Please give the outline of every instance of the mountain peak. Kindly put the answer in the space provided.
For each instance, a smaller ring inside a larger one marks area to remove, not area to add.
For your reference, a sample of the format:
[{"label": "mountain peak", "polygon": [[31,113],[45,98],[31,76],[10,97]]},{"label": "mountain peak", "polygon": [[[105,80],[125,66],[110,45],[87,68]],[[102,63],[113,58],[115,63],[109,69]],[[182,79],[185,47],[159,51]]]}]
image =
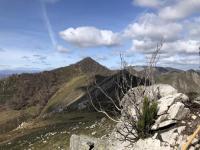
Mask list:
[{"label": "mountain peak", "polygon": [[95,60],[90,57],[86,57],[84,58],[75,64],[89,63],[97,63]]},{"label": "mountain peak", "polygon": [[81,60],[75,64],[73,65],[76,67],[80,69],[85,73],[91,73],[93,72],[102,74],[106,74],[112,71],[109,70],[109,69],[104,66],[100,64],[96,61],[90,57],[87,57]]}]

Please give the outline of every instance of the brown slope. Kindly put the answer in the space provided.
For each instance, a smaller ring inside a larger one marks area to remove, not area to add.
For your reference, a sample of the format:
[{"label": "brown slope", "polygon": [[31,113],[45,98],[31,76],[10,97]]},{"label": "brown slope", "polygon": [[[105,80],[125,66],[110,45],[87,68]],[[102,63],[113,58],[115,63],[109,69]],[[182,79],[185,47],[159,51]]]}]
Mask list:
[{"label": "brown slope", "polygon": [[200,73],[196,72],[197,71],[193,71],[189,70],[191,71],[175,72],[171,72],[161,75],[157,78],[157,81],[160,83],[164,83],[169,84],[173,86],[181,92],[187,93],[194,92],[200,93]]},{"label": "brown slope", "polygon": [[105,67],[104,67],[90,58],[86,58],[81,61],[75,64],[73,64],[69,66],[56,69],[51,71],[47,71],[39,73],[33,74],[28,74],[14,75],[6,79],[2,80],[0,80],[0,105],[6,105],[12,108],[16,109],[20,109],[24,107],[33,106],[37,105],[42,108],[43,107],[44,107],[52,95],[64,84],[68,82],[72,79],[79,76],[83,75],[92,74],[109,74],[113,72],[111,71]]}]

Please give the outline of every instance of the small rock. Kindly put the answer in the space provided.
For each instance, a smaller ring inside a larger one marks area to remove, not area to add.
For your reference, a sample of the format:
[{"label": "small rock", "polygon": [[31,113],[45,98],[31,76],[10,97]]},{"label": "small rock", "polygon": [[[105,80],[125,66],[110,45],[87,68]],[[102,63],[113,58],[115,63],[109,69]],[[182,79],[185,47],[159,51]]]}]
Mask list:
[{"label": "small rock", "polygon": [[196,138],[194,138],[192,142],[192,144],[196,144],[200,141]]},{"label": "small rock", "polygon": [[96,131],[95,131],[90,134],[94,135],[96,134]]},{"label": "small rock", "polygon": [[91,129],[92,129],[96,127],[96,124],[94,124],[89,127]]},{"label": "small rock", "polygon": [[177,128],[178,133],[180,134],[185,130],[186,126],[181,126]]},{"label": "small rock", "polygon": [[187,123],[186,122],[182,120],[181,123],[183,124]]},{"label": "small rock", "polygon": [[158,124],[162,122],[167,119],[167,116],[169,115],[165,114],[160,116],[156,119],[155,123]]},{"label": "small rock", "polygon": [[196,115],[192,115],[191,117],[194,121],[197,117]]},{"label": "small rock", "polygon": [[155,133],[153,137],[151,138],[156,139],[158,135],[158,134],[159,133]]},{"label": "small rock", "polygon": [[177,132],[174,132],[178,129],[177,128],[173,128],[175,129],[172,129],[166,132],[161,133],[162,140],[168,143],[172,146],[175,146],[178,135],[179,136]]},{"label": "small rock", "polygon": [[134,146],[134,150],[170,150],[170,146],[168,145],[162,145],[160,141],[161,140],[156,139],[148,138],[146,139],[139,139]]},{"label": "small rock", "polygon": [[176,120],[167,120],[163,122],[162,122],[159,124],[154,124],[151,129],[153,130],[157,130],[157,129],[171,125],[176,123]]},{"label": "small rock", "polygon": [[174,120],[168,120],[166,121],[165,121],[159,124],[159,128],[161,128],[175,123],[177,122]]},{"label": "small rock", "polygon": [[200,148],[200,144],[196,144],[195,147],[197,149],[199,149]]},{"label": "small rock", "polygon": [[195,147],[194,146],[190,146],[189,150],[195,150]]}]

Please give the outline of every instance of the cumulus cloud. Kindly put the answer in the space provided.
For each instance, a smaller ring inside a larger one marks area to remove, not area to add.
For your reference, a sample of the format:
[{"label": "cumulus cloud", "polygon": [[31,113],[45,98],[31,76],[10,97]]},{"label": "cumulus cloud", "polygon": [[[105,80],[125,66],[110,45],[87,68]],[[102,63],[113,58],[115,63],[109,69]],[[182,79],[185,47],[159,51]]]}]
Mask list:
[{"label": "cumulus cloud", "polygon": [[149,39],[158,41],[164,39],[162,40],[168,41],[172,41],[178,39],[180,35],[180,33],[182,29],[182,25],[178,23],[172,22],[167,22],[158,17],[156,14],[151,13],[147,13],[138,20],[140,21],[127,25],[129,26],[125,29],[124,34],[125,36],[134,38],[139,39]]},{"label": "cumulus cloud", "polygon": [[163,4],[163,1],[157,0],[133,0],[133,4],[136,5],[144,7],[157,7]]},{"label": "cumulus cloud", "polygon": [[168,57],[164,57],[160,58],[163,60],[159,62],[159,65],[165,66],[169,66],[170,65],[178,67],[182,69],[190,69],[195,67],[193,66],[197,66],[199,65],[198,60],[199,59],[197,55],[188,55],[190,56],[183,55],[179,56],[181,55],[173,55]]},{"label": "cumulus cloud", "polygon": [[163,46],[163,50],[168,51],[166,52],[171,52],[171,51],[175,53],[190,54],[198,54],[198,50],[200,43],[200,41],[192,40],[179,40],[171,43],[167,43]]},{"label": "cumulus cloud", "polygon": [[200,1],[198,0],[179,0],[177,1],[173,1],[177,3],[173,4],[169,5],[171,6],[167,6],[161,9],[159,13],[159,16],[165,19],[174,20],[178,19],[182,19],[196,13],[199,13],[200,11]]},{"label": "cumulus cloud", "polygon": [[133,40],[132,42],[132,46],[130,50],[133,51],[137,51],[147,54],[148,53],[152,53],[152,52],[155,48],[157,44],[158,43],[148,40]]},{"label": "cumulus cloud", "polygon": [[98,29],[94,27],[88,26],[82,26],[84,27],[73,28],[69,28],[65,30],[60,32],[60,36],[66,41],[69,43],[79,47],[92,47],[105,46],[109,47],[110,46],[114,46],[120,44],[120,40],[118,34],[113,32],[109,30],[104,30]]},{"label": "cumulus cloud", "polygon": [[[179,40],[172,42],[167,42],[163,44],[162,50],[161,52],[166,54],[167,52],[170,55],[174,55],[175,53],[190,54],[196,54],[198,53],[198,49],[200,44],[200,41],[192,40],[185,40],[181,39],[183,40]],[[151,54],[155,49],[158,43],[159,42],[154,41],[144,40],[133,40],[132,43],[132,48],[131,46],[130,51],[135,51],[140,52],[146,54]]]},{"label": "cumulus cloud", "polygon": [[[163,39],[164,43],[160,53],[162,59],[160,59],[159,65],[167,66],[172,65],[181,68],[187,68],[196,67],[197,69],[198,63],[198,54],[200,43],[200,25],[199,27],[200,21],[200,17],[187,17],[180,20],[178,19],[168,19],[161,16],[160,17],[159,10],[158,8],[158,13],[146,13],[141,16],[137,21],[130,24],[124,29],[123,36],[124,36],[132,41],[132,45],[127,51],[128,55],[134,54],[134,55],[138,53],[144,56],[149,57],[155,49],[157,45]],[[161,10],[162,12],[162,7]]]}]

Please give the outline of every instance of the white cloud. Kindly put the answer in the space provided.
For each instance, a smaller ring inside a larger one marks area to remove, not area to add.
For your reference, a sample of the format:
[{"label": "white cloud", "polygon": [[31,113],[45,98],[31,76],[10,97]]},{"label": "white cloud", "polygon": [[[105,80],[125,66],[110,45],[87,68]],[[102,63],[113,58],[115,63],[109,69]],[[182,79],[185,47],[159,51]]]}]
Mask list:
[{"label": "white cloud", "polygon": [[178,40],[178,41],[170,43],[168,43],[164,44],[163,48],[165,51],[177,53],[190,54],[196,54],[194,53],[198,54],[198,50],[200,43],[200,41],[192,40]]},{"label": "white cloud", "polygon": [[[162,49],[161,48],[161,53],[167,54],[169,55],[173,55],[178,53],[187,54],[198,54],[198,50],[200,43],[200,41],[192,40],[179,40],[172,42],[168,42],[164,43]],[[159,41],[158,42],[154,41],[144,40],[133,40],[132,43],[132,47],[128,50],[134,52],[139,52],[145,54],[149,54],[153,52],[155,49]]]},{"label": "white cloud", "polygon": [[159,0],[133,0],[133,4],[136,5],[144,7],[157,7],[163,4],[163,1]]},{"label": "white cloud", "polygon": [[182,29],[182,25],[178,23],[172,22],[167,22],[161,19],[156,15],[152,13],[148,13],[141,17],[139,21],[132,24],[129,24],[127,28],[125,29],[124,34],[125,36],[138,39],[149,39],[153,41],[159,41],[163,39],[163,40],[170,41],[177,40],[175,39],[179,38],[179,35]]},{"label": "white cloud", "polygon": [[109,47],[110,46],[114,46],[120,44],[120,40],[118,34],[113,32],[109,30],[101,30],[94,27],[88,26],[82,26],[84,27],[73,28],[69,28],[65,30],[60,32],[60,36],[66,41],[69,43],[79,47],[90,47],[105,46]]},{"label": "white cloud", "polygon": [[167,6],[160,10],[159,15],[162,18],[172,20],[180,19],[184,19],[184,18],[196,13],[199,13],[200,11],[200,1],[198,0],[177,0],[175,4],[170,4],[172,5]]},{"label": "white cloud", "polygon": [[185,25],[187,31],[188,29],[188,35],[191,39],[195,40],[199,40],[200,38],[200,17],[196,17],[198,18],[188,19],[190,20],[186,21]]},{"label": "white cloud", "polygon": [[132,48],[129,50],[134,51],[138,51],[144,53],[151,53],[153,49],[154,51],[155,48],[157,43],[149,40],[133,40],[132,43]]},{"label": "white cloud", "polygon": [[174,65],[173,66],[174,68],[174,66],[184,69],[191,69],[191,66],[194,70],[196,66],[197,69],[199,64],[198,57],[197,55],[188,55],[190,56],[184,55],[174,55],[169,57],[164,57],[160,58],[161,62],[160,60],[159,65],[166,66]]},{"label": "white cloud", "polygon": [[69,53],[71,51],[67,48],[66,48],[61,45],[57,45],[56,48],[58,52],[65,53]]}]

